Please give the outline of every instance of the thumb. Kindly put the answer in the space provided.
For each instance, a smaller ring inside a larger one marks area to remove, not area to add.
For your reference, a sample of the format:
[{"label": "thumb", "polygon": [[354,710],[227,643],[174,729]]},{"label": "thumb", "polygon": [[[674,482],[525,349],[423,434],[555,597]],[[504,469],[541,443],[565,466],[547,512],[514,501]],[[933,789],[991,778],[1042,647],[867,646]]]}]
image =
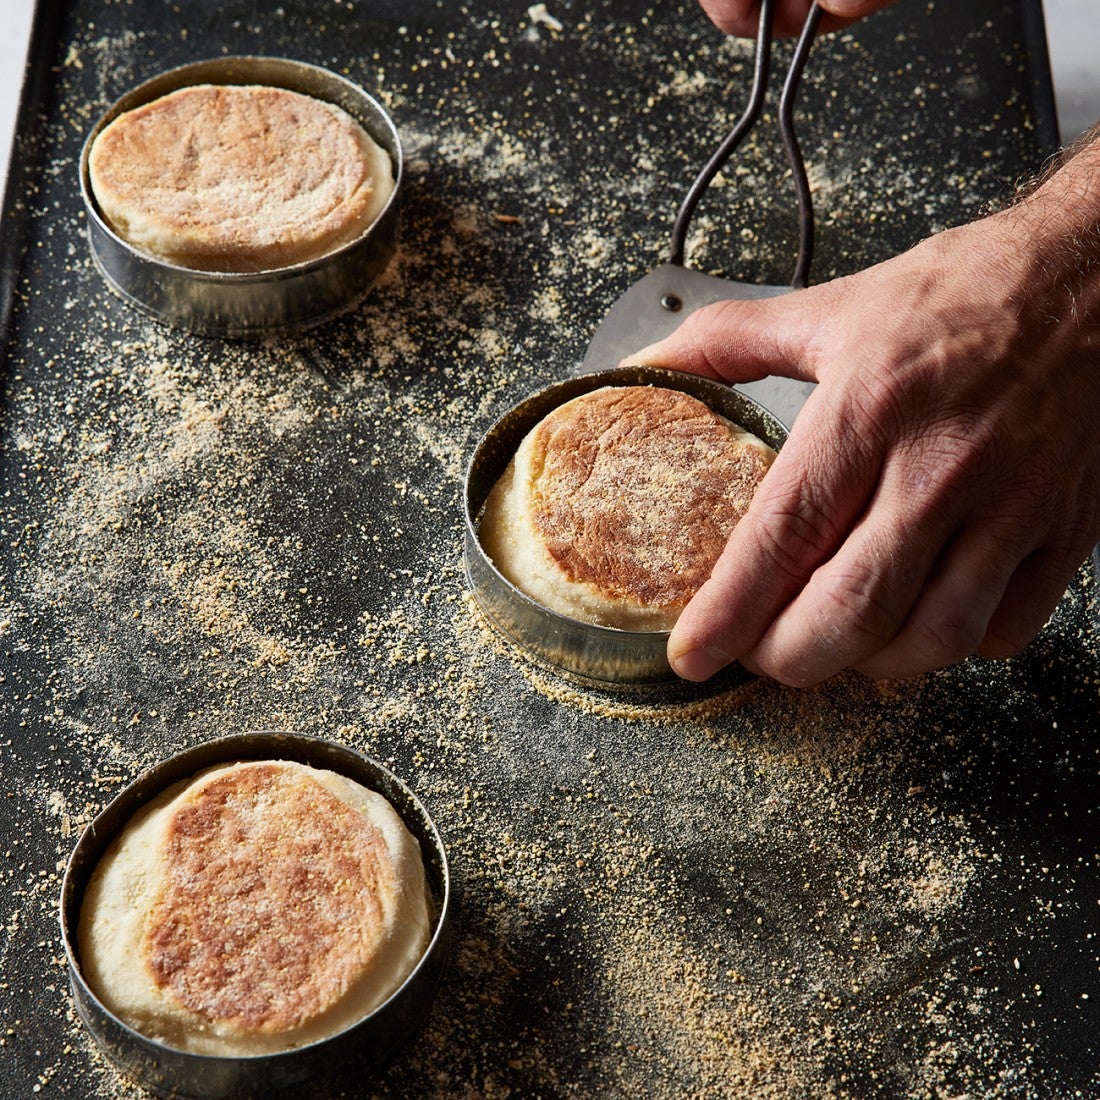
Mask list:
[{"label": "thumb", "polygon": [[811,342],[818,328],[816,320],[816,296],[810,291],[799,291],[791,294],[767,299],[721,301],[701,308],[690,314],[671,335],[627,357],[621,365],[641,365],[673,369],[734,383],[752,381],[774,374],[804,381],[818,381],[808,353]]}]

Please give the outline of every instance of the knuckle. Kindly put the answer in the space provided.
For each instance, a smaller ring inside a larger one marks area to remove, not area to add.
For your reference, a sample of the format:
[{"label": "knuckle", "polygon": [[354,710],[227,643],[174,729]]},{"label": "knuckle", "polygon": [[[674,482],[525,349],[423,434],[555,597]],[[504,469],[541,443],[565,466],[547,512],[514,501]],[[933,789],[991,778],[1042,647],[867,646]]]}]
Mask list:
[{"label": "knuckle", "polygon": [[841,539],[841,532],[828,511],[807,494],[802,494],[792,504],[772,506],[765,512],[749,513],[757,525],[757,536],[762,552],[778,574],[787,579],[801,582],[828,556]]},{"label": "knuckle", "polygon": [[985,636],[985,623],[963,612],[943,611],[934,617],[914,622],[909,629],[912,635],[911,647],[930,668],[954,663],[975,653]]},{"label": "knuckle", "polygon": [[981,651],[987,640],[987,620],[979,613],[970,613],[964,608],[939,607],[933,610],[923,609],[912,614],[902,626],[895,638],[882,650],[866,659],[855,667],[876,679],[898,679],[953,665]]},{"label": "knuckle", "polygon": [[698,340],[713,333],[735,328],[744,317],[745,302],[734,300],[716,302],[697,308],[688,315],[681,324],[682,330],[690,337]]},{"label": "knuckle", "polygon": [[822,597],[832,612],[830,619],[835,624],[833,645],[839,646],[845,643],[851,649],[860,653],[869,652],[886,644],[894,637],[902,620],[903,612],[891,591],[888,578],[868,569],[838,573],[829,578],[823,586]]},{"label": "knuckle", "polygon": [[894,373],[886,371],[864,370],[857,374],[850,397],[852,418],[859,434],[867,432],[878,441],[880,448],[888,440],[903,436],[913,403],[907,399],[907,387],[900,383]]},{"label": "knuckle", "polygon": [[758,654],[756,659],[767,675],[789,686],[803,688],[813,686],[835,672],[848,667],[858,667],[859,661],[867,655],[882,650],[894,636],[901,619],[901,613],[884,579],[869,571],[849,571],[815,579],[813,602],[815,608],[814,625],[780,649],[772,647]]},{"label": "knuckle", "polygon": [[724,377],[723,369],[728,350],[729,334],[739,332],[746,320],[744,307],[747,303],[733,301],[714,303],[697,309],[688,314],[679,325],[674,334],[679,350],[677,365],[717,378]]}]

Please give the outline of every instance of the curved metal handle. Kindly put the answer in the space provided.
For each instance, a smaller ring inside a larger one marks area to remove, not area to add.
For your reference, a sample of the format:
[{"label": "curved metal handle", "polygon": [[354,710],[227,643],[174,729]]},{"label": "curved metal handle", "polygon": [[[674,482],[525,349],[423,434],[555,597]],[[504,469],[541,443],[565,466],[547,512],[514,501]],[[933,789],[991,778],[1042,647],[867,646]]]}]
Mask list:
[{"label": "curved metal handle", "polygon": [[[766,96],[773,36],[775,0],[761,0],[755,50],[753,81],[746,110],[691,185],[674,222],[668,262],[680,266],[684,266],[685,244],[689,224],[704,192],[758,120]],[[812,258],[814,235],[813,210],[807,175],[793,127],[793,107],[801,77],[809,56],[822,13],[818,2],[813,2],[807,15],[783,86],[779,111],[780,130],[796,189],[799,211],[799,251],[791,287],[805,287]]]},{"label": "curved metal handle", "polygon": [[793,117],[794,104],[803,71],[808,60],[822,12],[818,2],[813,2],[799,38],[781,93],[779,116],[780,131],[796,190],[799,210],[799,246],[795,269],[791,282],[792,288],[803,288],[807,285],[814,244],[814,219],[811,193],[803,159],[794,130]]}]

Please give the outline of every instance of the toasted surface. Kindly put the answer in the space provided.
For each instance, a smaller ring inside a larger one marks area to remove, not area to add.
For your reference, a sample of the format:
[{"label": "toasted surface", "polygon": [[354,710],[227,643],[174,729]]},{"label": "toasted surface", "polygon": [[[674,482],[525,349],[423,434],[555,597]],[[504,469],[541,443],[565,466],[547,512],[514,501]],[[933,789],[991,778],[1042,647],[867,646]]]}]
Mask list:
[{"label": "toasted surface", "polygon": [[483,547],[503,574],[526,593],[554,611],[597,624],[636,630],[668,630],[686,603],[707,579],[733,528],[747,508],[775,453],[762,441],[717,414],[689,394],[654,386],[605,387],[561,405],[532,429],[488,499],[479,530]]},{"label": "toasted surface", "polygon": [[390,158],[354,118],[337,106],[286,89],[262,86],[196,85],[178,90],[117,117],[96,137],[89,154],[90,183],[97,203],[114,231],[139,249],[185,267],[222,272],[268,270],[318,258],[359,237],[379,215],[393,190],[394,180]]},{"label": "toasted surface", "polygon": [[126,825],[93,874],[83,902],[78,935],[82,970],[88,983],[108,1008],[141,1033],[180,1049],[209,1054],[253,1054],[289,1049],[344,1029],[385,1000],[414,968],[428,943],[430,927],[427,892],[418,845],[386,799],[337,774],[286,761],[237,763],[212,769],[167,792]]}]

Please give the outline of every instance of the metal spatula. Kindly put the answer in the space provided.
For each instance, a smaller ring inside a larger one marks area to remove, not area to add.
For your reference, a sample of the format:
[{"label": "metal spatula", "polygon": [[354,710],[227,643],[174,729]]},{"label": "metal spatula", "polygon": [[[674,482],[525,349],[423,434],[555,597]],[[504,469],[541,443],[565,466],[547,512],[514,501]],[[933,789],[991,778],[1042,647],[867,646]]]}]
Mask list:
[{"label": "metal spatula", "polygon": [[[702,194],[757,122],[766,95],[773,34],[775,0],[762,0],[755,47],[753,81],[747,109],[690,187],[674,223],[668,260],[635,283],[613,306],[595,332],[583,360],[582,371],[587,372],[615,366],[625,357],[671,333],[691,311],[718,301],[770,297],[805,287],[812,258],[814,225],[809,183],[793,126],[794,101],[822,13],[818,3],[812,4],[802,29],[781,94],[779,109],[780,131],[796,188],[799,216],[799,245],[794,274],[789,287],[743,283],[714,276],[686,267],[684,257],[688,227]],[[777,377],[737,386],[765,405],[785,423],[790,424],[814,386]]]}]

